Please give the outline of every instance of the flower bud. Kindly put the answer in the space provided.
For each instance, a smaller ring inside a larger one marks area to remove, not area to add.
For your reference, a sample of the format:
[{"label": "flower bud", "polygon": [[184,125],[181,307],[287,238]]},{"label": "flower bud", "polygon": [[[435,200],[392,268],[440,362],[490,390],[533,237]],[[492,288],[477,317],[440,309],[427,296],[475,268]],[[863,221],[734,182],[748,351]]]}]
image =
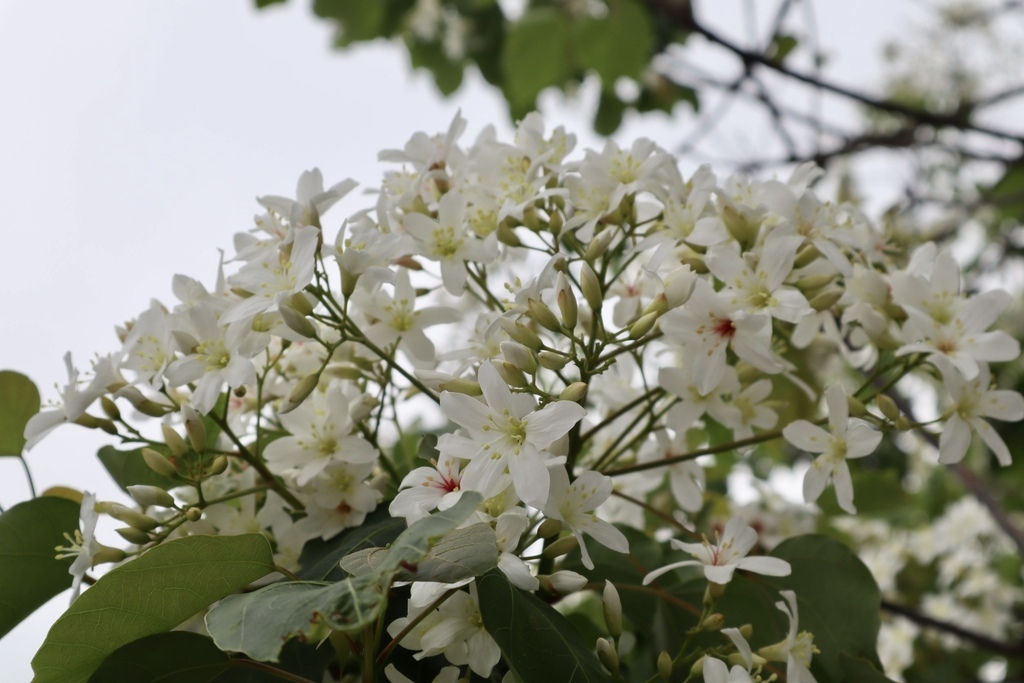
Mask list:
[{"label": "flower bud", "polygon": [[160,404],[148,399],[143,399],[133,403],[133,406],[140,412],[150,417],[160,418],[173,411],[173,407]]},{"label": "flower bud", "polygon": [[548,538],[557,535],[562,530],[563,526],[561,521],[553,518],[547,518],[539,526],[537,532],[541,538]]},{"label": "flower bud", "polygon": [[119,562],[125,559],[126,554],[123,550],[106,546],[99,543],[99,550],[92,555],[93,565]]},{"label": "flower bud", "polygon": [[847,399],[849,415],[853,417],[861,417],[867,412],[864,403],[852,395],[847,395]]},{"label": "flower bud", "polygon": [[614,674],[619,671],[619,663],[618,656],[612,643],[603,637],[599,637],[596,643],[596,647],[598,658],[608,671]]},{"label": "flower bud", "polygon": [[658,675],[663,679],[667,681],[671,680],[673,668],[673,663],[672,658],[667,651],[662,650],[657,659],[657,667]]},{"label": "flower bud", "polygon": [[559,399],[562,400],[572,401],[581,404],[587,394],[588,386],[585,382],[574,382],[566,387],[559,395]]},{"label": "flower bud", "polygon": [[894,422],[895,428],[901,431],[907,431],[912,429],[913,425],[909,419],[905,415],[900,415]]},{"label": "flower bud", "polygon": [[564,224],[564,219],[562,213],[558,211],[554,211],[550,213],[548,225],[548,229],[557,240],[558,237]]},{"label": "flower bud", "polygon": [[595,311],[599,310],[603,302],[603,295],[600,280],[595,272],[588,262],[583,262],[581,268],[580,276],[581,290],[590,308]]},{"label": "flower bud", "polygon": [[200,520],[202,516],[202,509],[195,507],[190,507],[185,511],[185,515],[186,519],[190,522],[196,522]]},{"label": "flower bud", "polygon": [[760,228],[760,221],[752,220],[736,209],[731,205],[726,205],[721,211],[721,219],[730,235],[736,239],[742,245],[753,245],[756,241]]},{"label": "flower bud", "polygon": [[168,508],[175,507],[175,502],[172,496],[162,489],[158,487],[146,485],[133,485],[127,487],[127,491],[136,502],[144,508],[152,506]]},{"label": "flower bud", "polygon": [[543,343],[539,336],[532,330],[528,327],[518,322],[505,317],[500,317],[499,323],[505,332],[512,339],[533,350],[538,350],[542,348]]},{"label": "flower bud", "polygon": [[880,394],[875,397],[876,405],[885,417],[891,421],[895,422],[901,415],[900,409],[892,398],[884,394]]},{"label": "flower bud", "polygon": [[578,321],[578,303],[566,277],[563,273],[559,273],[556,286],[557,290],[556,300],[560,311],[564,327],[571,330],[575,329]]},{"label": "flower bud", "polygon": [[695,662],[691,668],[690,673],[690,678],[695,678],[700,677],[703,672],[704,668],[704,662],[707,656],[707,655],[701,657]]},{"label": "flower bud", "polygon": [[313,373],[305,377],[296,384],[288,395],[282,402],[278,412],[281,414],[289,413],[299,406],[317,387],[319,383],[320,377],[319,373]]},{"label": "flower bud", "polygon": [[478,396],[482,395],[482,389],[479,383],[473,380],[460,378],[455,379],[440,383],[439,388],[442,391],[448,391],[463,394],[470,396]]},{"label": "flower bud", "polygon": [[509,246],[517,247],[521,246],[522,242],[515,233],[513,228],[506,219],[499,224],[496,232],[498,241]]},{"label": "flower bud", "polygon": [[614,229],[605,229],[593,238],[584,253],[583,257],[586,262],[592,264],[605,253],[615,235]]},{"label": "flower bud", "polygon": [[536,299],[528,299],[527,307],[528,311],[527,315],[532,319],[543,327],[551,331],[556,332],[560,331],[562,325],[548,306],[541,301]]},{"label": "flower bud", "polygon": [[125,527],[114,529],[118,534],[127,541],[136,545],[143,545],[150,542],[151,540],[150,536],[146,533],[132,527]]},{"label": "flower bud", "polygon": [[184,439],[170,426],[162,423],[161,428],[165,442],[173,455],[178,457],[182,457],[188,452],[189,448]]},{"label": "flower bud", "polygon": [[719,613],[715,613],[710,615],[701,623],[700,628],[705,631],[718,631],[724,626],[725,620],[725,616]]},{"label": "flower bud", "polygon": [[187,435],[194,450],[198,453],[204,453],[207,447],[207,438],[205,426],[199,416],[191,405],[186,403],[181,406],[181,410],[184,420]]},{"label": "flower bud", "polygon": [[289,303],[292,308],[303,316],[308,316],[314,311],[315,301],[311,301],[311,296],[310,296],[303,292],[297,292],[289,298]]},{"label": "flower bud", "polygon": [[281,302],[278,310],[285,325],[290,329],[303,337],[311,339],[317,337],[317,332],[316,328],[310,320],[289,305]]},{"label": "flower bud", "polygon": [[214,459],[206,470],[206,474],[210,476],[215,476],[223,473],[228,468],[228,459],[226,455],[222,454]]},{"label": "flower bud", "polygon": [[513,387],[522,388],[528,386],[528,382],[522,371],[512,364],[506,361],[495,362],[494,365],[502,379],[509,385]]},{"label": "flower bud", "polygon": [[156,473],[169,478],[176,479],[180,478],[176,467],[162,454],[150,448],[141,448],[142,456],[147,466]]},{"label": "flower bud", "polygon": [[706,589],[703,600],[703,603],[706,607],[711,605],[724,594],[726,585],[708,581],[709,583]]},{"label": "flower bud", "polygon": [[843,290],[837,288],[835,289],[828,289],[821,292],[814,296],[809,302],[812,309],[819,312],[832,308],[842,297],[844,293]]},{"label": "flower bud", "polygon": [[523,345],[516,342],[508,341],[500,343],[499,347],[505,359],[527,374],[535,374],[538,368],[537,361],[529,349]]},{"label": "flower bud", "polygon": [[738,379],[740,380],[741,384],[746,385],[755,382],[764,376],[764,372],[745,361],[740,360],[736,362],[735,367]]},{"label": "flower bud", "polygon": [[567,535],[555,541],[542,550],[544,556],[550,558],[556,558],[566,554],[578,547],[578,541],[576,537],[572,535]]},{"label": "flower bud", "polygon": [[669,307],[668,299],[664,292],[658,294],[642,312],[641,318],[649,314],[655,313],[659,315],[659,316],[667,311]]},{"label": "flower bud", "polygon": [[581,590],[586,586],[588,582],[587,578],[575,572],[567,570],[561,570],[546,576],[542,575],[537,577],[541,584],[547,591],[560,595],[567,595]]},{"label": "flower bud", "polygon": [[541,366],[547,369],[557,371],[562,369],[569,361],[568,357],[559,353],[545,350],[543,350],[537,353],[537,360]]},{"label": "flower bud", "polygon": [[117,427],[111,420],[103,418],[96,418],[96,427],[100,429],[106,433],[114,436],[118,435]]},{"label": "flower bud", "polygon": [[794,262],[794,269],[799,269],[813,262],[821,256],[821,252],[812,243],[808,243],[798,250]]},{"label": "flower bud", "polygon": [[113,400],[106,396],[101,396],[100,399],[102,411],[112,420],[120,420],[120,412]]},{"label": "flower bud", "polygon": [[648,334],[654,327],[658,320],[661,314],[656,311],[642,316],[630,326],[629,331],[630,338],[636,340]]},{"label": "flower bud", "polygon": [[96,510],[101,513],[106,514],[114,518],[127,524],[132,527],[141,531],[151,531],[161,525],[158,521],[132,509],[118,503],[110,502],[101,502],[96,505]]},{"label": "flower bud", "polygon": [[363,421],[372,414],[373,410],[377,408],[380,404],[379,399],[364,393],[354,402],[350,404],[350,416],[353,422],[357,423]]},{"label": "flower bud", "polygon": [[814,274],[799,278],[795,284],[798,289],[806,294],[807,293],[818,290],[832,283],[835,278],[834,275],[818,274]]},{"label": "flower bud", "polygon": [[753,626],[748,623],[740,626],[738,630],[744,639],[748,640],[752,637],[753,633]]},{"label": "flower bud", "polygon": [[606,580],[603,595],[603,606],[604,616],[608,632],[616,641],[622,634],[622,610],[621,601],[616,588],[610,581]]}]

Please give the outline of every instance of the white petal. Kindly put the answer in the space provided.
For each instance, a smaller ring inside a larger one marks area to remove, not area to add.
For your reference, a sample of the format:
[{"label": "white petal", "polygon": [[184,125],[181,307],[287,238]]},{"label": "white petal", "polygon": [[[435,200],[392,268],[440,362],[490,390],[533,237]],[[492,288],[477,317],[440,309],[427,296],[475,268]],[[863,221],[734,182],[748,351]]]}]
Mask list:
[{"label": "white petal", "polygon": [[954,414],[948,420],[939,440],[939,462],[945,464],[960,462],[965,455],[970,444],[971,438],[970,428],[967,422],[958,415]]}]

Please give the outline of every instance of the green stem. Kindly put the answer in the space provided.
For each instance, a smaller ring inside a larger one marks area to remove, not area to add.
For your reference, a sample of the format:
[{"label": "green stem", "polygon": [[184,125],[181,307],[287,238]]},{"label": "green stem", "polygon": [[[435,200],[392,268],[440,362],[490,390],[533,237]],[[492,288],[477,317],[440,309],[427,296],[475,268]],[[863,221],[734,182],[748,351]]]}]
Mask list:
[{"label": "green stem", "polygon": [[693,459],[703,455],[715,454],[765,442],[781,437],[782,431],[776,430],[725,444],[700,449],[683,454],[659,460],[626,466],[602,472],[608,476],[614,476],[653,469]]},{"label": "green stem", "polygon": [[232,667],[249,668],[254,669],[293,683],[316,683],[305,677],[282,670],[265,663],[244,659],[231,659],[230,663]]},{"label": "green stem", "polygon": [[32,498],[36,498],[37,496],[36,488],[34,482],[31,472],[26,460],[22,455],[18,457],[24,470],[27,482],[30,492]]}]

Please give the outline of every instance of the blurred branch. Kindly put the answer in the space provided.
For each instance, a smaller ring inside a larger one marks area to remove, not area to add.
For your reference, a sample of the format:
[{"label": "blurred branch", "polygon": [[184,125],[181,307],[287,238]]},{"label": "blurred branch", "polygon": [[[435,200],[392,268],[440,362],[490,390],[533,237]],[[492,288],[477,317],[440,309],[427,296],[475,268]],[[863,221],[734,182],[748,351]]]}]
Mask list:
[{"label": "blurred branch", "polygon": [[1013,644],[995,640],[987,636],[961,627],[955,624],[938,620],[923,614],[912,609],[883,599],[881,603],[881,608],[889,613],[898,615],[922,626],[954,635],[979,647],[1011,657],[1018,657],[1024,654],[1024,644],[1019,643]]}]

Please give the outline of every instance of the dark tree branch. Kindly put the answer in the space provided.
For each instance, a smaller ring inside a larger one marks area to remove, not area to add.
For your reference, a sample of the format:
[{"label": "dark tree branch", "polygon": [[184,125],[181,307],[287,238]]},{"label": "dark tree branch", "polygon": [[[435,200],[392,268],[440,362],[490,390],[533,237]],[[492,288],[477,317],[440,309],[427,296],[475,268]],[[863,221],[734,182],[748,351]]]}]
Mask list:
[{"label": "dark tree branch", "polygon": [[1018,657],[1024,654],[1024,645],[1007,643],[993,639],[987,636],[961,627],[957,625],[932,618],[908,607],[887,601],[883,599],[881,603],[882,609],[892,614],[896,614],[922,626],[954,635],[979,647],[1011,657]]}]

